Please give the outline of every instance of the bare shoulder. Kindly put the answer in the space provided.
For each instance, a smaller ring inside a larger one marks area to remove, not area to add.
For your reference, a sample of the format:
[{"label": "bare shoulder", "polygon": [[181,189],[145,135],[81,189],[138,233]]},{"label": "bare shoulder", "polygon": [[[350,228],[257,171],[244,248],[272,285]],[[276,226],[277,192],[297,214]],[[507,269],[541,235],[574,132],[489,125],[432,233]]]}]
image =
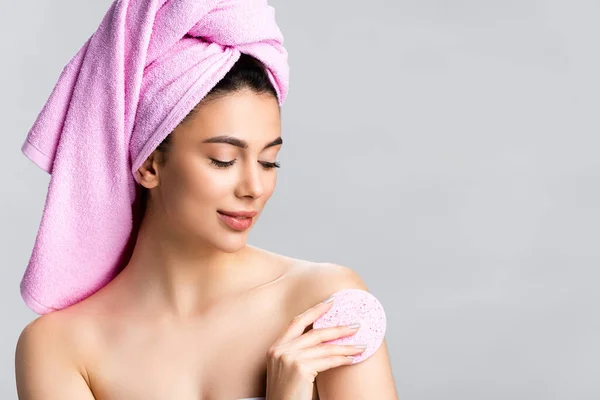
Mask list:
[{"label": "bare shoulder", "polygon": [[[369,398],[397,400],[398,396],[395,387],[386,340],[384,339],[381,345],[369,359],[354,365],[347,365],[320,372],[316,379],[316,387],[319,398],[324,399],[340,398],[344,399],[357,398]],[[346,289],[357,289],[369,291],[365,283],[356,271],[346,266],[330,263],[308,263],[300,269],[296,279],[293,295],[298,304],[295,308],[297,315],[320,302],[336,292]]]},{"label": "bare shoulder", "polygon": [[63,311],[56,311],[39,317],[27,324],[20,334],[17,344],[16,352],[21,356],[29,357],[35,354],[39,354],[39,357],[51,355],[57,361],[61,362],[70,359],[70,354],[76,349],[80,336],[76,335],[77,330],[73,318],[69,318]]},{"label": "bare shoulder", "polygon": [[81,350],[85,347],[81,344],[87,336],[80,321],[74,320],[69,312],[57,311],[39,317],[27,324],[19,335],[15,351],[15,373],[19,399],[35,400],[40,399],[71,398],[75,395],[82,399],[93,399],[87,381],[87,375],[80,358]]},{"label": "bare shoulder", "polygon": [[293,311],[300,313],[322,301],[334,293],[341,290],[348,289],[357,289],[369,291],[365,283],[359,274],[350,267],[332,263],[305,262],[296,267],[295,276],[290,292],[290,297],[295,305]]}]

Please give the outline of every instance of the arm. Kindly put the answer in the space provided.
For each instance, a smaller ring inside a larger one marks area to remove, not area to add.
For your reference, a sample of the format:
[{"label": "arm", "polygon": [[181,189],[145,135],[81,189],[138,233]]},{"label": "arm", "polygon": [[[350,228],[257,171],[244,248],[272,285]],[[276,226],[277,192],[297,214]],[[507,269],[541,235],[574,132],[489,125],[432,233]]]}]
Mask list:
[{"label": "arm", "polygon": [[[320,400],[327,400],[350,399],[355,400],[364,399],[397,400],[398,396],[394,382],[385,338],[380,347],[371,357],[357,364],[342,366],[322,372],[316,377],[316,384]],[[348,268],[336,265],[330,265],[325,275],[329,275],[326,281],[332,282],[334,287],[330,288],[329,293],[345,289],[360,289],[368,292],[365,284],[357,273]]]},{"label": "arm", "polygon": [[18,400],[94,400],[94,397],[82,374],[70,358],[65,340],[60,338],[48,319],[49,315],[40,317],[26,326],[20,335],[17,343],[15,355],[15,368]]}]

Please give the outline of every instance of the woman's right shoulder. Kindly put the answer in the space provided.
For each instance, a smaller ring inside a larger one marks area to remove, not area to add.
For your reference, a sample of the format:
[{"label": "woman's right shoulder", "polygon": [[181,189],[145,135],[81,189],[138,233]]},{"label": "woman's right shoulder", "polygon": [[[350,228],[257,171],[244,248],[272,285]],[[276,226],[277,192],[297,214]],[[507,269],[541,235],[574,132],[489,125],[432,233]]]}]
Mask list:
[{"label": "woman's right shoulder", "polygon": [[15,371],[18,395],[21,400],[55,399],[74,398],[85,400],[94,398],[90,389],[87,375],[80,358],[82,347],[87,335],[81,327],[81,321],[74,321],[71,314],[59,311],[55,311],[41,316],[28,323],[19,335],[15,351]]},{"label": "woman's right shoulder", "polygon": [[73,334],[73,330],[68,328],[70,325],[61,311],[55,311],[38,317],[27,324],[21,332],[17,342],[16,354],[29,357],[31,353],[46,354],[51,352],[64,358],[68,352],[69,347],[68,343],[74,343],[70,340],[76,338]]}]

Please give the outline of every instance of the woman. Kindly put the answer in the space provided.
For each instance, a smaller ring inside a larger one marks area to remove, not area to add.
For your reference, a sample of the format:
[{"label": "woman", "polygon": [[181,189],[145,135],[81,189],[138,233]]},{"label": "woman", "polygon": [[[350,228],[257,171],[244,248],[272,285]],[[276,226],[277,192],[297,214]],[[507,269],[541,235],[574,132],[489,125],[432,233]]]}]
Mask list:
[{"label": "woman", "polygon": [[333,304],[320,302],[343,288],[367,289],[360,277],[349,268],[329,263],[316,263],[287,257],[247,244],[247,236],[276,187],[277,155],[282,145],[278,91],[261,60],[242,53],[235,64],[152,152],[135,172],[141,194],[142,214],[131,256],[116,276],[95,293],[63,309],[48,313],[30,323],[22,332],[16,350],[17,391],[20,400],[84,399],[250,399],[289,400],[374,398],[396,399],[385,341],[370,359],[351,366],[351,357],[364,351],[353,346],[325,345],[320,343],[356,333],[356,328],[342,327],[311,330],[311,324]]}]

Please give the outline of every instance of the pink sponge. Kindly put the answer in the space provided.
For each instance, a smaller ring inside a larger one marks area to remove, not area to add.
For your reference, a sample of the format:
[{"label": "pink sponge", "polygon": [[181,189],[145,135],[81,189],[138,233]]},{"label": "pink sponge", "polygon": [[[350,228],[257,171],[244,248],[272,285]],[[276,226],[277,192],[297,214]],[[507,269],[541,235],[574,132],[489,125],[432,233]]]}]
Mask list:
[{"label": "pink sponge", "polygon": [[333,304],[327,312],[314,321],[313,325],[313,329],[319,329],[333,327],[341,325],[348,325],[358,322],[361,326],[356,333],[346,337],[325,342],[326,343],[345,345],[366,344],[367,346],[366,350],[356,356],[352,364],[355,364],[368,358],[375,353],[382,343],[386,330],[386,317],[385,312],[380,302],[371,294],[363,290],[355,289],[345,289],[337,292],[333,294],[334,300]]}]

